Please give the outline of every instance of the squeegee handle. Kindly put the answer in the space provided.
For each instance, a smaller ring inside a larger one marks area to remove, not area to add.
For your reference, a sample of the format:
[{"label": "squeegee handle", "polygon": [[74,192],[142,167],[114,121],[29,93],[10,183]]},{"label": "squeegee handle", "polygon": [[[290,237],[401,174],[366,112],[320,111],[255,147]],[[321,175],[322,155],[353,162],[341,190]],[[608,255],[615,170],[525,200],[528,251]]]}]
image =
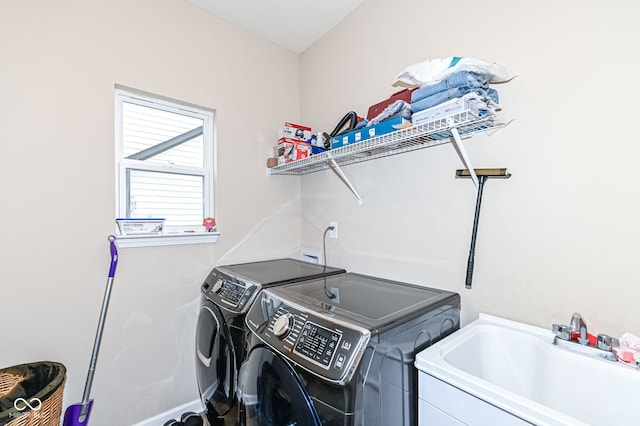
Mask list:
[{"label": "squeegee handle", "polygon": [[468,289],[472,288],[472,281],[474,265],[475,249],[478,227],[482,196],[484,185],[486,180],[486,176],[479,176],[479,181],[474,219],[469,255],[468,259],[466,276],[465,287]]},{"label": "squeegee handle", "polygon": [[474,254],[475,253],[471,252],[469,254],[467,266],[467,270],[465,283],[465,287],[468,289],[472,288],[472,284],[474,265]]},{"label": "squeegee handle", "polygon": [[111,234],[108,238],[108,239],[110,243],[111,261],[110,266],[108,277],[112,279],[115,275],[118,259],[118,253],[117,248],[115,242],[115,236]]}]

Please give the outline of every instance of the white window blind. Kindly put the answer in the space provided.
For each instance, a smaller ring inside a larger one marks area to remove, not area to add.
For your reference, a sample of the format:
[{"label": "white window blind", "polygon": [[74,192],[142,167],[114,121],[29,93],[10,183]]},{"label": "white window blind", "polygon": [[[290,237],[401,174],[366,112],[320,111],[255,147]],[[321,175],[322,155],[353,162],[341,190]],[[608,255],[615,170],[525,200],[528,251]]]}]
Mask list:
[{"label": "white window blind", "polygon": [[202,222],[205,217],[213,217],[213,112],[162,98],[116,89],[116,134],[117,186],[117,216],[129,218],[165,218],[164,233],[203,232]]}]

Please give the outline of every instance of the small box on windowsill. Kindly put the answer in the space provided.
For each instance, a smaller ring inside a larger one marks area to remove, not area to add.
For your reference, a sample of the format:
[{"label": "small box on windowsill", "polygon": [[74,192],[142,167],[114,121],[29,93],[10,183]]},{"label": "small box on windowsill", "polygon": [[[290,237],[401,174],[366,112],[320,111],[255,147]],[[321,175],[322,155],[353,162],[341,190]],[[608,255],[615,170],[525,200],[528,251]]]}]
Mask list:
[{"label": "small box on windowsill", "polygon": [[117,218],[116,220],[121,235],[154,235],[161,234],[165,220],[164,218]]}]

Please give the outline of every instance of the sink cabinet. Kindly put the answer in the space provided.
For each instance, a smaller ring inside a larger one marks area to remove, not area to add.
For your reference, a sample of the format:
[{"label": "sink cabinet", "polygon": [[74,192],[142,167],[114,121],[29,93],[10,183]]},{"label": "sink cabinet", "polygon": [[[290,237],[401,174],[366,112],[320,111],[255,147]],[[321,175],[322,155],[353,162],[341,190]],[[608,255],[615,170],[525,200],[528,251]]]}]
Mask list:
[{"label": "sink cabinet", "polygon": [[493,426],[497,425],[506,426],[515,426],[530,425],[532,424],[467,393],[420,370],[418,381],[418,426],[430,426],[434,425],[443,426]]}]

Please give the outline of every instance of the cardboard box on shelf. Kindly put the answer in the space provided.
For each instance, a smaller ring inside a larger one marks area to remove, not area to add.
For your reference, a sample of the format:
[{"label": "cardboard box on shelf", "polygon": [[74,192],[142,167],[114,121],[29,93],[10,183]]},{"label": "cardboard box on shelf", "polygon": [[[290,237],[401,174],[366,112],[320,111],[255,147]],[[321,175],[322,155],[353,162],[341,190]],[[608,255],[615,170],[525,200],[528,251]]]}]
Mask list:
[{"label": "cardboard box on shelf", "polygon": [[299,140],[303,141],[307,141],[311,138],[312,134],[312,129],[309,127],[289,122],[285,122],[284,128],[280,129],[279,134],[279,139],[285,138]]},{"label": "cardboard box on shelf", "polygon": [[278,142],[278,165],[284,164],[309,157],[311,150],[311,145],[306,142],[289,138],[280,138]]},{"label": "cardboard box on shelf", "polygon": [[267,158],[267,167],[269,168],[274,167],[278,165],[278,158]]},{"label": "cardboard box on shelf", "polygon": [[369,126],[337,136],[332,139],[332,149],[339,148],[351,144],[360,142],[374,137],[379,136],[399,130],[406,127],[410,127],[411,123],[403,118],[399,117],[392,119],[386,120],[374,126]]}]

